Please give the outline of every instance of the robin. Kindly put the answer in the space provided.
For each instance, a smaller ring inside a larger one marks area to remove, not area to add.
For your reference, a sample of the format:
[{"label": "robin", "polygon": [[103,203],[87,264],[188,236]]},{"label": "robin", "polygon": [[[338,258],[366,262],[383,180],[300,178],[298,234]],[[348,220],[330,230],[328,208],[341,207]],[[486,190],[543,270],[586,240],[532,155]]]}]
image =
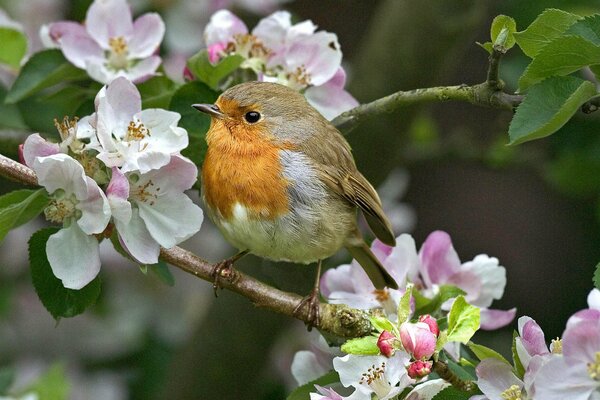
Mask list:
[{"label": "robin", "polygon": [[308,103],[301,93],[280,84],[264,82],[247,82],[224,91],[214,104],[193,104],[194,108],[211,116],[211,124],[206,136],[208,147],[202,169],[202,196],[207,213],[228,241],[241,251],[237,255],[218,264],[214,272],[216,289],[219,276],[228,276],[223,272],[242,256],[249,253],[272,260],[302,263],[318,263],[317,281],[312,292],[296,308],[296,312],[308,303],[309,319],[318,323],[318,283],[321,261],[345,247],[364,269],[377,289],[398,286],[368,247],[357,227],[356,210],[361,210],[369,226],[377,238],[387,245],[395,246],[395,237],[375,189],[357,169],[348,143],[336,128]]}]

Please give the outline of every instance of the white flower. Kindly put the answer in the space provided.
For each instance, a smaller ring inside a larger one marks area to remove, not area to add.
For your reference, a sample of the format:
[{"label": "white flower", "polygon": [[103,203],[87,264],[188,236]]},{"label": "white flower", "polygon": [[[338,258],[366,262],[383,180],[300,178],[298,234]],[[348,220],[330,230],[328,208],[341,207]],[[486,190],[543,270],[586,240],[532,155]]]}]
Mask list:
[{"label": "white flower", "polygon": [[142,174],[135,172],[125,173],[114,167],[112,178],[107,189],[107,193],[120,241],[123,246],[133,258],[144,264],[152,264],[158,262],[160,247],[170,248],[192,236],[199,230],[203,219],[202,210],[191,201],[183,192],[192,187],[197,175],[197,169],[191,161],[181,156],[172,156],[169,163],[159,169]]},{"label": "white flower", "polygon": [[66,288],[75,289],[81,289],[96,277],[100,268],[98,240],[92,235],[102,233],[110,220],[110,207],[106,197],[95,181],[85,175],[83,168],[79,163],[69,156],[63,153],[34,158],[32,166],[37,175],[39,184],[45,187],[51,198],[50,204],[45,210],[46,218],[53,222],[62,223],[64,227],[58,232],[50,236],[46,245],[48,260],[55,276],[61,280]]}]

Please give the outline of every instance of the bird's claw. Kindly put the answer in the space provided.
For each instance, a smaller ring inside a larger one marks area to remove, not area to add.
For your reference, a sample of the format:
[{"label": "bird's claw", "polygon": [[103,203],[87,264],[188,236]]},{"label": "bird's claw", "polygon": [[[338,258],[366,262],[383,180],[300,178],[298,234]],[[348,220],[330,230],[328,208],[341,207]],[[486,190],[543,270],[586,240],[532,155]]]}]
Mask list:
[{"label": "bird's claw", "polygon": [[307,317],[306,322],[307,328],[310,332],[314,326],[320,326],[320,309],[319,290],[313,290],[310,294],[302,299],[294,309],[293,314],[296,317],[300,317],[304,308],[307,307]]}]

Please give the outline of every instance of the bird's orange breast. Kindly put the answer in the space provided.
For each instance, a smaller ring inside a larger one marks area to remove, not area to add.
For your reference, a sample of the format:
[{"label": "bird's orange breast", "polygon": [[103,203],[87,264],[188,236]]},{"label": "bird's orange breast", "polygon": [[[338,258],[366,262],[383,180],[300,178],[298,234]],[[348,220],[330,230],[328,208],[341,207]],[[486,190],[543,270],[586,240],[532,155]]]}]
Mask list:
[{"label": "bird's orange breast", "polygon": [[230,219],[233,213],[234,206],[238,203],[246,208],[249,218],[260,219],[273,219],[288,212],[289,202],[287,192],[288,181],[284,177],[279,153],[281,148],[269,140],[244,127],[228,126],[223,121],[213,122],[207,136],[208,148],[202,168],[202,182],[205,200],[208,206],[217,211],[226,219]]}]

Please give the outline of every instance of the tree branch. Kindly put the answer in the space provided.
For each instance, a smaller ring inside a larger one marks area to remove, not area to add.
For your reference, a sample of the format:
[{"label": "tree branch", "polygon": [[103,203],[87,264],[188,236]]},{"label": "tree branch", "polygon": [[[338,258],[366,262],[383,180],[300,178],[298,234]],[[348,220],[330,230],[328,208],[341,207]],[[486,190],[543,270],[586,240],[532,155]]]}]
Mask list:
[{"label": "tree branch", "polygon": [[[300,313],[294,314],[294,309],[303,298],[299,295],[282,291],[265,284],[248,275],[235,270],[229,274],[225,269],[219,278],[219,286],[240,294],[247,298],[257,306],[300,319],[306,323],[310,322],[308,318],[308,310],[302,309]],[[342,305],[322,303],[320,307],[321,320],[314,326],[319,330],[341,338],[349,338],[366,336],[373,330],[366,312]],[[212,273],[214,265],[197,256],[191,252],[178,247],[167,249],[161,248],[160,258],[166,262],[178,268],[199,278],[212,283],[214,279]],[[26,185],[37,186],[37,177],[32,169],[0,154],[0,175]]]}]

